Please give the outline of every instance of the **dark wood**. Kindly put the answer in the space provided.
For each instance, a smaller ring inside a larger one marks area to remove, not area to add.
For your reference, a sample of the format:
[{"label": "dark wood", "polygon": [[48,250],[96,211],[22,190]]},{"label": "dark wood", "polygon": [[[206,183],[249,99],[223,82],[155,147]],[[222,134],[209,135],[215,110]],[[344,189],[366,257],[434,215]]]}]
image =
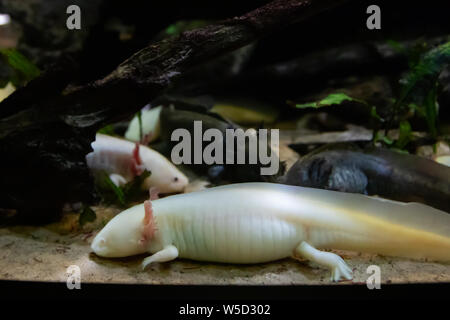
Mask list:
[{"label": "dark wood", "polygon": [[162,94],[189,69],[218,56],[239,48],[288,25],[344,2],[333,0],[276,0],[245,15],[183,33],[178,37],[166,39],[148,46],[131,56],[105,77],[81,87],[66,87],[74,68],[51,69],[41,77],[31,82],[0,104],[0,208],[13,209],[27,222],[44,222],[57,217],[63,204],[69,201],[92,201],[94,192],[92,178],[85,162],[85,155],[91,151],[90,143],[95,139],[95,132],[105,125],[125,118],[135,113],[143,106]]}]

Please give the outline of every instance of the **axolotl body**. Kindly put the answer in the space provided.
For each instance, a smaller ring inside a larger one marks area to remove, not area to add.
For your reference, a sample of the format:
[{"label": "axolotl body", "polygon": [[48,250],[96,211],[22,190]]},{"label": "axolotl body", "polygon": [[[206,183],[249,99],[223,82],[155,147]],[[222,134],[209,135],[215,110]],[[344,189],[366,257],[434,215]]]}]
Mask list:
[{"label": "axolotl body", "polygon": [[166,262],[179,257],[202,261],[244,264],[263,263],[292,256],[305,258],[332,270],[331,280],[352,279],[352,272],[342,258],[331,252],[320,251],[320,249],[340,249],[420,259],[425,258],[438,261],[450,261],[450,215],[444,212],[422,204],[398,202],[356,194],[269,183],[243,183],[212,188],[188,194],[175,195],[138,205],[124,211],[112,219],[96,236],[92,244],[92,249],[97,255],[105,257],[124,257],[148,252],[153,254],[143,260],[143,267],[154,262]]},{"label": "axolotl body", "polygon": [[142,186],[143,189],[155,188],[155,191],[162,193],[169,193],[182,192],[188,183],[188,178],[167,159],[156,151],[145,146],[122,139],[102,134],[96,134],[96,140],[92,143],[93,151],[86,156],[86,160],[89,168],[95,172],[104,171],[108,174],[113,183],[119,186],[131,181],[136,175],[140,175],[144,170],[148,170],[152,173],[144,182]]}]

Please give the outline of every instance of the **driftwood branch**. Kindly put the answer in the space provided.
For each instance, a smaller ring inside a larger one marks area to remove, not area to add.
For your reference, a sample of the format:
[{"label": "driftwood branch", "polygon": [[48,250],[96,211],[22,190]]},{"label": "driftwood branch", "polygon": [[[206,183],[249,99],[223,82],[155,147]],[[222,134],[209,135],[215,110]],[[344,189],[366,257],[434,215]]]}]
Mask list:
[{"label": "driftwood branch", "polygon": [[[309,16],[334,6],[343,1],[321,0],[279,0],[270,3],[243,16],[227,20],[221,23],[182,33],[179,37],[170,38],[151,45],[136,53],[120,65],[108,76],[76,91],[71,93],[64,99],[63,104],[69,106],[74,106],[74,114],[79,110],[79,104],[97,114],[95,123],[89,122],[88,126],[100,127],[106,124],[134,113],[146,103],[157,97],[187,71],[192,68],[207,61],[248,44],[268,34]],[[127,107],[124,109],[124,96],[127,100]],[[83,114],[88,114],[87,110],[83,110]]]},{"label": "driftwood branch", "polygon": [[0,104],[0,152],[2,156],[0,168],[0,208],[14,209],[29,221],[43,222],[42,218],[54,218],[66,201],[89,201],[93,194],[91,176],[85,162],[85,156],[91,149],[90,144],[95,138],[95,132],[103,126],[131,115],[138,111],[141,107],[159,96],[188,70],[215,57],[237,49],[281,28],[344,2],[333,0],[277,0],[245,15],[226,20],[221,23],[186,32],[177,37],[168,39],[152,44],[136,53],[117,67],[114,71],[104,78],[79,88],[66,87],[70,79],[70,72],[54,70],[31,82]]}]

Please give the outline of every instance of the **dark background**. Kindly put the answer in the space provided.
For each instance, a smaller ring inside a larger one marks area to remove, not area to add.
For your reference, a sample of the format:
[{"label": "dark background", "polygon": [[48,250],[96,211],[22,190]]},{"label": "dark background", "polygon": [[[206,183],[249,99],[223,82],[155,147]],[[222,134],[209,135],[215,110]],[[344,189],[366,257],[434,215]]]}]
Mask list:
[{"label": "dark background", "polygon": [[[450,2],[433,0],[424,2],[404,1],[361,1],[351,1],[338,8],[269,36],[259,42],[256,56],[252,59],[251,66],[284,60],[300,56],[312,51],[319,50],[354,42],[391,39],[409,39],[450,33]],[[123,47],[113,35],[106,36],[100,26],[94,27],[87,43],[84,64],[88,78],[96,78],[109,72],[119,63],[137,50],[147,45],[159,31],[176,21],[188,19],[224,19],[243,14],[268,2],[259,0],[237,1],[209,1],[205,0],[185,1],[170,1],[164,0],[148,1],[128,0],[130,1],[110,0],[103,4],[100,11],[103,18],[117,16],[126,24],[135,26],[135,39]],[[367,30],[366,25],[366,9],[371,3],[381,7],[382,30]]]}]

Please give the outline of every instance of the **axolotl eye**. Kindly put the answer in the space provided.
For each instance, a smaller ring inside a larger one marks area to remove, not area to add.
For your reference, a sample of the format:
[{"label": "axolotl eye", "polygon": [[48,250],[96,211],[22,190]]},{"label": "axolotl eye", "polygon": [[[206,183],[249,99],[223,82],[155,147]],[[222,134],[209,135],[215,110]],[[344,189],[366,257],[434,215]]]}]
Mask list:
[{"label": "axolotl eye", "polygon": [[170,181],[169,185],[170,189],[169,192],[182,192],[188,183],[188,178],[183,175],[172,175],[170,179]]}]

